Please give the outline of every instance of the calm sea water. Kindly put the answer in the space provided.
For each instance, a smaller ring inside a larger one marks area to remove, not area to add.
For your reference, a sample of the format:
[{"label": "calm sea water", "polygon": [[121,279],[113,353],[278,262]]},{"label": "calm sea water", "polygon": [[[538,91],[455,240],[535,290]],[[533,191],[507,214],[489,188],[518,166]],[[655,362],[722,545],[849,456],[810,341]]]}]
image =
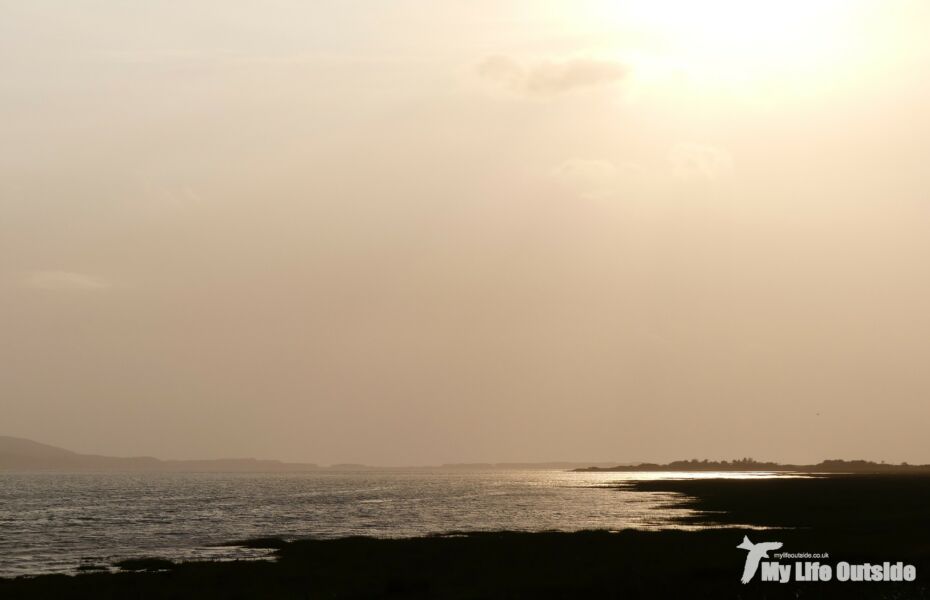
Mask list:
[{"label": "calm sea water", "polygon": [[181,560],[255,558],[264,552],[218,545],[230,541],[263,536],[332,538],[350,535],[397,537],[456,530],[513,530],[648,529],[670,527],[684,509],[674,507],[672,496],[618,489],[616,483],[655,474],[575,473],[556,471],[464,471],[414,470],[281,474],[0,474],[0,577],[74,571],[81,565],[108,565],[119,558],[155,556]]}]

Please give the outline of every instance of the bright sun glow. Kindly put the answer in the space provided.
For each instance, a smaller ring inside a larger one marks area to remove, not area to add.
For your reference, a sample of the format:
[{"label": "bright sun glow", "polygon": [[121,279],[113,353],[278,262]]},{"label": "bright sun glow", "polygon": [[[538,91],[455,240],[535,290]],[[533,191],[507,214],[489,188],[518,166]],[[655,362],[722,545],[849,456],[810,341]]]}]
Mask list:
[{"label": "bright sun glow", "polygon": [[702,78],[709,84],[740,85],[753,82],[777,80],[787,75],[793,79],[816,74],[826,65],[849,55],[857,38],[851,31],[861,4],[856,0],[791,0],[769,1],[739,0],[646,0],[635,2],[603,1],[596,12],[599,20],[609,23],[624,35],[636,35],[649,51],[637,58],[640,65],[648,63],[650,69],[674,70]]}]

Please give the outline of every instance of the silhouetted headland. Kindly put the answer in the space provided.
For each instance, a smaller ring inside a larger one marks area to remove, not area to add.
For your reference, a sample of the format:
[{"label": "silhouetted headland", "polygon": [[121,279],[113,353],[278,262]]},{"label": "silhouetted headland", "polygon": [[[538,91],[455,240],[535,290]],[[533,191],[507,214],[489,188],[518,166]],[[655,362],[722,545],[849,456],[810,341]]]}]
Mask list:
[{"label": "silhouetted headland", "polygon": [[262,460],[251,458],[240,458],[205,460],[163,460],[152,457],[114,457],[79,453],[26,439],[0,435],[0,471],[132,471],[155,472],[298,472],[318,469],[317,464],[291,463],[274,460]]},{"label": "silhouetted headland", "polygon": [[610,467],[592,466],[574,469],[577,472],[760,472],[828,473],[832,474],[851,473],[871,474],[884,473],[930,473],[930,465],[891,464],[883,462],[878,463],[864,460],[825,460],[815,465],[799,465],[757,461],[749,457],[730,461],[688,460],[674,461],[666,464],[642,463],[631,465],[619,465]]},{"label": "silhouetted headland", "polygon": [[[58,447],[22,438],[0,435],[0,471],[44,471],[71,472],[94,471],[149,472],[302,472],[326,469],[338,471],[389,470],[417,468],[429,469],[484,470],[513,469],[570,469],[592,464],[579,462],[464,463],[417,467],[381,467],[352,463],[344,463],[322,466],[312,463],[289,462],[250,458],[229,458],[206,460],[164,460],[153,457],[116,457],[78,453]],[[608,466],[612,463],[596,463],[596,466]]]}]

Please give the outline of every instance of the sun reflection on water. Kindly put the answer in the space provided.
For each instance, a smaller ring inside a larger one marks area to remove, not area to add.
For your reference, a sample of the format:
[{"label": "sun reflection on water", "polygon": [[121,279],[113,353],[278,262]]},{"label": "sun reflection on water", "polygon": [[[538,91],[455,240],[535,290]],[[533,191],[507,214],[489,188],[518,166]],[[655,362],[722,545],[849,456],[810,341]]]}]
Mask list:
[{"label": "sun reflection on water", "polygon": [[689,498],[679,493],[638,490],[636,481],[687,479],[752,479],[802,476],[797,474],[757,472],[585,472],[521,469],[457,470],[414,469],[280,474],[235,474],[213,473],[185,474],[0,474],[0,520],[4,534],[0,539],[0,576],[76,571],[80,565],[108,565],[118,558],[154,556],[178,560],[231,560],[249,558],[241,548],[225,545],[230,541],[253,537],[332,538],[347,536],[408,537],[455,531],[536,531],[702,529],[710,527],[688,504]]},{"label": "sun reflection on water", "polygon": [[605,483],[617,483],[630,481],[675,480],[731,479],[760,479],[805,477],[805,474],[788,472],[760,471],[645,471],[629,472],[602,471],[598,472],[574,472],[575,475],[588,476],[590,481],[601,481]]}]

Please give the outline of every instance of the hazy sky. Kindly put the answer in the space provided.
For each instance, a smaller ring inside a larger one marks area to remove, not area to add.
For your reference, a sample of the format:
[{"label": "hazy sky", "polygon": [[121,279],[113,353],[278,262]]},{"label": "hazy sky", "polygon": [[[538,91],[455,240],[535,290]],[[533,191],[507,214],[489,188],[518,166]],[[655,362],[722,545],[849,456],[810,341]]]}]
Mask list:
[{"label": "hazy sky", "polygon": [[87,452],[172,458],[236,456],[382,464],[531,460],[664,460],[693,457],[812,461],[837,457],[930,463],[930,51],[930,4],[924,0],[743,1],[349,0],[0,1],[0,431]]}]

